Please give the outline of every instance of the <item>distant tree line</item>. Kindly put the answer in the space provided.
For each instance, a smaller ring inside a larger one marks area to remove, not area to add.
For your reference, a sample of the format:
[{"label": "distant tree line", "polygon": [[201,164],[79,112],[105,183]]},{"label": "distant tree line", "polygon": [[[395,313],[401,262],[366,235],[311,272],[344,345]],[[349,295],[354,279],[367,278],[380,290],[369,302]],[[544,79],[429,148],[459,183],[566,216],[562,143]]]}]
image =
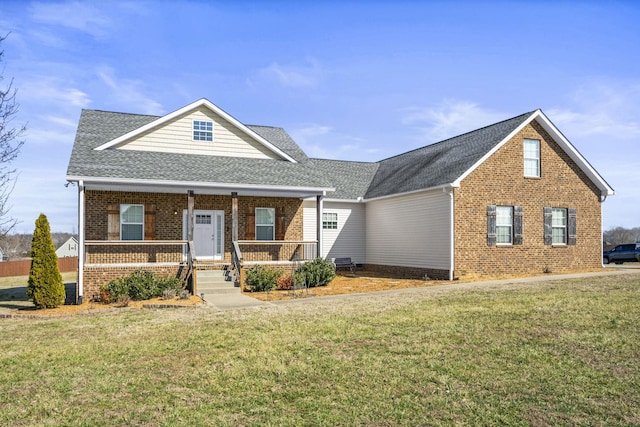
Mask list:
[{"label": "distant tree line", "polygon": [[[9,259],[17,259],[31,256],[31,247],[33,234],[29,233],[22,234],[8,234],[0,237],[0,247],[4,252],[5,256]],[[51,235],[55,248],[57,248],[71,237],[73,236],[77,238],[76,234],[60,232],[53,232]]]},{"label": "distant tree line", "polygon": [[640,227],[630,228],[626,228],[618,226],[611,228],[603,233],[603,240],[605,245],[616,245],[628,243],[633,243],[640,242]]}]

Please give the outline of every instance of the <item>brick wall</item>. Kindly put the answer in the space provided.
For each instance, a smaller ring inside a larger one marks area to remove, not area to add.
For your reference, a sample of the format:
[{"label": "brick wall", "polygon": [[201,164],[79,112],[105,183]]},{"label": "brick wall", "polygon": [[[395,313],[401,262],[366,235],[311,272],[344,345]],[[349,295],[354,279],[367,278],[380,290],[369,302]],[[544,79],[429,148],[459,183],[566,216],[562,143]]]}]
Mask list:
[{"label": "brick wall", "polygon": [[[599,199],[599,190],[553,140],[543,128],[534,121],[520,132],[462,181],[460,188],[455,190],[455,277],[464,277],[469,275],[490,276],[521,273],[530,274],[543,273],[544,269],[557,272],[593,270],[601,267],[601,205]],[[487,217],[486,210],[489,205],[523,206],[523,244],[510,246],[488,246],[487,241]],[[543,207],[576,208],[577,228],[577,245],[556,246],[544,245]],[[524,178],[523,138],[539,139],[541,155],[541,178]]]},{"label": "brick wall", "polygon": [[[117,278],[124,277],[130,274],[134,271],[141,269],[135,266],[129,267],[118,266],[110,267],[101,266],[99,267],[85,267],[84,272],[84,278],[83,301],[95,301],[99,300],[99,289],[101,285],[106,284]],[[173,277],[177,277],[179,273],[179,266],[145,266],[142,270],[149,271],[158,276]]]},{"label": "brick wall", "polygon": [[[187,209],[188,194],[140,193],[93,191],[85,192],[86,209],[85,226],[86,240],[107,240],[108,232],[108,205],[113,204],[136,204],[155,205],[155,240],[183,240],[183,210]],[[87,263],[114,263],[137,262],[143,263],[158,262],[178,262],[182,260],[182,248],[175,246],[144,246],[113,246],[89,247],[87,255]],[[303,212],[301,200],[292,198],[246,197],[239,196],[238,201],[238,236],[241,241],[246,237],[246,214],[248,210],[253,210],[257,207],[276,208],[284,208],[284,240],[303,240]],[[224,235],[225,254],[223,262],[231,263],[232,229],[231,195],[209,195],[195,194],[194,210],[224,210]],[[116,267],[102,267],[85,269],[85,289],[97,289],[100,284],[129,273],[132,269]]]}]

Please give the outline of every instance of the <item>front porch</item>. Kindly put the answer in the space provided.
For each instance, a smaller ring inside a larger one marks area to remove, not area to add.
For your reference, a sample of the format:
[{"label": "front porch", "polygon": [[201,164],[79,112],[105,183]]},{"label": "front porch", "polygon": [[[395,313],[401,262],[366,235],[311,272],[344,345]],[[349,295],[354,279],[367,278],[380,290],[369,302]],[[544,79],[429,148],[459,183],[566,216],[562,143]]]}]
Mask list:
[{"label": "front porch", "polygon": [[[316,215],[317,240],[304,240],[302,197],[283,197],[276,193],[273,197],[248,195],[240,196],[235,191],[228,195],[195,193],[192,189],[181,194],[171,193],[109,191],[81,188],[80,197],[81,202],[79,260],[78,304],[85,294],[88,299],[99,299],[99,287],[114,279],[125,276],[136,270],[143,269],[159,275],[179,277],[187,282],[190,290],[198,295],[197,275],[193,273],[198,269],[226,269],[231,270],[234,284],[241,284],[243,267],[254,264],[291,265],[313,259],[320,255],[321,225],[317,219],[323,215]],[[129,224],[140,224],[139,236],[143,239],[127,240],[124,233],[137,231]],[[138,223],[128,215],[131,207],[138,209]],[[322,197],[316,194],[318,207],[322,207]]]}]

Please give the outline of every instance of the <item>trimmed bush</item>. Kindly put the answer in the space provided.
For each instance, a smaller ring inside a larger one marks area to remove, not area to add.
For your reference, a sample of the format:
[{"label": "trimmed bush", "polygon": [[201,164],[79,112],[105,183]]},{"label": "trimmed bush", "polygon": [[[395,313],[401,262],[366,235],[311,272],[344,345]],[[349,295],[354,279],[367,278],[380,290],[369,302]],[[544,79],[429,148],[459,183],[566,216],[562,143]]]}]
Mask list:
[{"label": "trimmed bush", "polygon": [[65,290],[61,275],[58,266],[58,260],[51,236],[49,223],[45,214],[40,214],[35,223],[35,228],[32,239],[32,250],[31,254],[32,258],[27,289],[27,294],[37,308],[54,308],[64,304],[65,298]]},{"label": "trimmed bush", "polygon": [[311,261],[307,262],[300,267],[296,276],[296,279],[302,279],[302,281],[307,287],[324,286],[328,284],[335,276],[335,272],[331,264],[322,258],[318,257]]},{"label": "trimmed bush", "polygon": [[131,300],[147,300],[156,297],[162,296],[164,291],[171,290],[176,295],[183,289],[180,280],[176,278],[156,276],[148,271],[136,270],[128,276],[110,281],[109,283],[100,287],[101,300],[106,303],[110,303],[117,302],[120,297],[124,295],[128,296]]},{"label": "trimmed bush", "polygon": [[246,283],[250,288],[250,292],[261,292],[273,290],[276,287],[278,280],[282,273],[281,271],[271,269],[262,265],[255,265],[246,270]]},{"label": "trimmed bush", "polygon": [[277,283],[277,289],[280,290],[289,290],[293,289],[295,279],[293,275],[285,273],[278,278]]}]

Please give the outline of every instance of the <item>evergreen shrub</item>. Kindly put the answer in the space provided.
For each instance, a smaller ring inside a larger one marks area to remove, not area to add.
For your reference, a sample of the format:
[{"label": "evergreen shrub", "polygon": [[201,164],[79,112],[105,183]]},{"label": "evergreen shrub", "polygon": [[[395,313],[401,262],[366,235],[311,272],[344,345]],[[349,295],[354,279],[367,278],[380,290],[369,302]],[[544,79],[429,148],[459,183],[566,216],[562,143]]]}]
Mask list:
[{"label": "evergreen shrub", "polygon": [[106,303],[110,303],[117,302],[120,296],[126,295],[133,300],[147,300],[152,298],[161,296],[165,290],[173,290],[175,295],[179,293],[183,288],[180,279],[176,278],[157,276],[148,271],[140,270],[136,270],[128,276],[112,280],[107,284],[100,287],[101,300]]},{"label": "evergreen shrub", "polygon": [[61,275],[58,266],[58,260],[53,243],[51,235],[49,222],[44,214],[40,214],[35,223],[35,228],[32,239],[32,249],[31,254],[32,258],[27,289],[27,294],[37,308],[54,308],[64,304],[65,298],[65,290]]},{"label": "evergreen shrub", "polygon": [[269,291],[273,289],[277,286],[278,280],[282,273],[281,271],[271,269],[263,265],[257,264],[246,270],[246,283],[250,288],[250,292],[258,292]]}]

